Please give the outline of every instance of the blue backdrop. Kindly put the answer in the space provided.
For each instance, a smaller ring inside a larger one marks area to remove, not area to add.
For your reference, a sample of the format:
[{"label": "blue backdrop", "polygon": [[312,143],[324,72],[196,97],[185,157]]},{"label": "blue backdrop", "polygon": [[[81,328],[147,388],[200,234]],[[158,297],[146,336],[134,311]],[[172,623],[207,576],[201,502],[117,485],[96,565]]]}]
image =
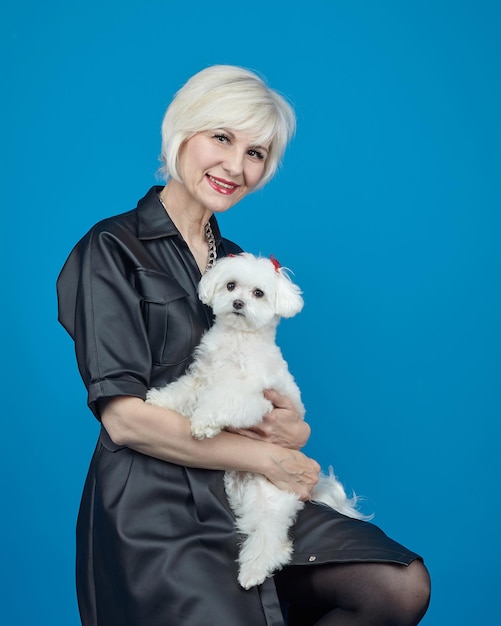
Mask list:
[{"label": "blue backdrop", "polygon": [[78,622],[73,580],[74,527],[80,492],[99,427],[85,405],[86,395],[76,370],[71,342],[56,321],[55,279],[71,247],[97,219],[132,208],[157,177],[161,117],[174,92],[195,72],[214,63],[238,64],[257,70],[292,100],[298,114],[298,131],[276,179],[220,219],[224,233],[255,253],[272,254],[292,270],[306,297],[302,314],[280,325],[279,341],[302,390],[314,431],[307,451],[325,466],[332,463],[346,486],[366,496],[364,507],[391,536],[424,555],[433,577],[433,598],[426,626],[493,624],[498,618],[500,535],[499,530],[500,306],[500,114],[501,5],[494,0],[380,0],[254,1],[250,3],[152,0],[30,0],[1,9],[0,38],[2,71],[1,194],[3,282],[1,513],[2,570],[0,623],[19,626],[76,626]]}]

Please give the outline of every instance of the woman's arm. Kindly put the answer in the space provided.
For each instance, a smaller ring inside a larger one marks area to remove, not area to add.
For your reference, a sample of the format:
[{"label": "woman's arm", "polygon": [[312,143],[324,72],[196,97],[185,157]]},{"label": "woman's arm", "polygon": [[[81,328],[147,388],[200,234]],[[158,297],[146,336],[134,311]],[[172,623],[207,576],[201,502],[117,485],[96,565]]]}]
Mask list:
[{"label": "woman's arm", "polygon": [[188,418],[167,409],[148,404],[139,398],[121,396],[108,401],[102,411],[102,422],[112,440],[119,445],[124,445],[144,454],[170,462],[191,467],[220,470],[249,471],[262,474],[279,488],[296,493],[301,500],[307,500],[318,479],[320,468],[317,462],[298,451],[230,432],[223,432],[211,439],[197,440],[192,437]]}]

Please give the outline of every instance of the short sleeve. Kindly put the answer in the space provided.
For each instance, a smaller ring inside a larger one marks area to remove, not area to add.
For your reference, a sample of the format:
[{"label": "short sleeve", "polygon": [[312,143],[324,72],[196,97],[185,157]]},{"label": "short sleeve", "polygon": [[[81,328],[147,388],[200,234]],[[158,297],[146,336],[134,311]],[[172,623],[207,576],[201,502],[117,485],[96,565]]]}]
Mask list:
[{"label": "short sleeve", "polygon": [[88,392],[88,405],[98,418],[97,399],[125,395],[145,398],[151,375],[152,358],[141,308],[141,297],[134,288],[132,278],[135,267],[129,252],[123,242],[111,232],[94,228],[72,251],[59,276],[57,283],[59,320],[73,338],[79,370]]}]

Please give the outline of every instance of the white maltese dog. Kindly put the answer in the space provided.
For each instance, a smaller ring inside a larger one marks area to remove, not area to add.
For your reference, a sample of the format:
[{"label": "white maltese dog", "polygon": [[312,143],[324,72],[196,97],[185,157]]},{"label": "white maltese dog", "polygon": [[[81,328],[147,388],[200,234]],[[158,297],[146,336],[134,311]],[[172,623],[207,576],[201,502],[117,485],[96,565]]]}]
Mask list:
[{"label": "white maltese dog", "polygon": [[[301,416],[305,413],[299,390],[275,341],[277,325],[281,317],[292,317],[301,311],[303,304],[300,288],[294,284],[276,260],[243,253],[221,259],[201,279],[198,292],[202,302],[212,307],[216,322],[204,335],[194,354],[194,361],[182,377],[162,388],[148,390],[147,402],[174,410],[190,418],[193,437],[200,439],[214,436],[227,427],[249,428],[261,422],[265,414],[274,408],[262,393],[267,389],[273,389],[290,399]],[[281,568],[290,561],[293,548],[288,532],[304,505],[295,494],[278,489],[262,475],[247,472],[227,471],[225,475],[225,487],[230,505],[236,516],[238,530],[244,537],[239,556],[239,582],[246,590],[261,583],[276,570]],[[349,498],[331,470],[329,477],[322,475],[313,492],[312,501],[327,505],[348,516],[367,519],[356,508],[356,496]]]}]

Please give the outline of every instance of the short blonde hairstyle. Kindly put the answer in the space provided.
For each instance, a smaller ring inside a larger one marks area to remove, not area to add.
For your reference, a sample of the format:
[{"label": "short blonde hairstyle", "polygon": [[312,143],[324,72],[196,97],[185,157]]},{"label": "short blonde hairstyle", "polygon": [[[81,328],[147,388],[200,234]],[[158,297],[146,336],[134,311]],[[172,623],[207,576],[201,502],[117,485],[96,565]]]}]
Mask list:
[{"label": "short blonde hairstyle", "polygon": [[293,109],[282,95],[268,87],[261,78],[249,70],[240,67],[227,65],[214,65],[194,74],[176,94],[165,114],[162,125],[161,172],[166,179],[170,177],[180,181],[177,165],[179,150],[185,141],[199,132],[222,128],[250,133],[258,144],[270,144],[263,175],[255,189],[264,186],[273,176],[281,161],[286,148],[295,131],[296,121]]}]

